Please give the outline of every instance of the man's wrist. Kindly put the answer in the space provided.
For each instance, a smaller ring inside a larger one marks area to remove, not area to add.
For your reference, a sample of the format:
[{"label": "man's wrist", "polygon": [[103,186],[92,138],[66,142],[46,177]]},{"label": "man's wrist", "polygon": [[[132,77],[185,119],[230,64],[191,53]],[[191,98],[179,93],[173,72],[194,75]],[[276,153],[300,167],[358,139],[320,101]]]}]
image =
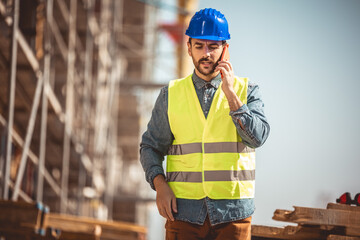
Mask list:
[{"label": "man's wrist", "polygon": [[162,167],[156,167],[149,170],[149,174],[146,177],[146,178],[150,185],[153,190],[155,190],[154,182],[154,178],[159,175],[163,175],[165,179],[165,176],[164,171]]},{"label": "man's wrist", "polygon": [[154,186],[156,191],[162,186],[164,185],[162,184],[167,184],[166,180],[165,179],[164,175],[160,174],[156,176],[155,177],[153,181]]},{"label": "man's wrist", "polygon": [[234,94],[236,95],[235,91],[232,86],[226,86],[223,82],[222,89],[226,97],[230,96]]},{"label": "man's wrist", "polygon": [[243,104],[233,89],[229,89],[227,90],[223,90],[226,97],[228,101],[229,107],[231,111],[235,111],[241,107],[243,106]]}]

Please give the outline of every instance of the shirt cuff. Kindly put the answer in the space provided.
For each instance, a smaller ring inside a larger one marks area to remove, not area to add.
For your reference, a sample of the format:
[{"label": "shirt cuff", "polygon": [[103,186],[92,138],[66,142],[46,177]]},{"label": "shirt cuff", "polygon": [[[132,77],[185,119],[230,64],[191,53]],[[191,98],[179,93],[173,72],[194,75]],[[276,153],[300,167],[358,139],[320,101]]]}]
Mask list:
[{"label": "shirt cuff", "polygon": [[239,124],[238,121],[242,121],[241,122],[244,127],[245,123],[246,119],[245,119],[244,115],[250,111],[247,105],[245,104],[243,104],[240,108],[235,111],[230,111],[229,115],[232,117],[235,124],[240,126],[236,126],[241,128],[239,129],[242,129]]},{"label": "shirt cuff", "polygon": [[150,173],[148,177],[148,181],[152,189],[156,191],[154,184],[154,182],[153,182],[155,177],[158,175],[160,175],[160,174],[164,176],[165,180],[166,178],[166,177],[163,170],[160,168],[156,168],[155,170]]},{"label": "shirt cuff", "polygon": [[238,115],[241,114],[248,112],[249,112],[248,106],[245,104],[243,104],[240,108],[235,111],[230,111],[230,116],[236,117],[239,118]]}]

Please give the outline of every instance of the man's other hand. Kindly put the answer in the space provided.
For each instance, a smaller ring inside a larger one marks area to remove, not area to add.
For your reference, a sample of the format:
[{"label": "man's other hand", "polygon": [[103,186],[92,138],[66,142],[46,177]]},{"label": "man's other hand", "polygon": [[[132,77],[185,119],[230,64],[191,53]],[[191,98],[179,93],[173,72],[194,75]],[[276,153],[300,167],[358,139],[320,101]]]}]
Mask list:
[{"label": "man's other hand", "polygon": [[167,219],[167,220],[174,221],[174,218],[172,212],[173,210],[176,214],[177,213],[177,209],[176,198],[173,192],[165,180],[163,175],[159,175],[154,178],[154,183],[157,194],[156,197],[156,202],[158,210],[160,215]]}]

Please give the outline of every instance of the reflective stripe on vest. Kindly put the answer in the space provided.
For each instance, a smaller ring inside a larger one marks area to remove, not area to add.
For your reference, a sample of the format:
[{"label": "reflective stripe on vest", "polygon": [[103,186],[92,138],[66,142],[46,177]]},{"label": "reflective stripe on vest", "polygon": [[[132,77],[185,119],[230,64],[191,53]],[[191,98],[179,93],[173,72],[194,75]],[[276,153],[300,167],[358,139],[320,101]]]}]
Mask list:
[{"label": "reflective stripe on vest", "polygon": [[[248,147],[241,142],[218,142],[216,143],[204,143],[204,153],[217,153],[226,152],[235,153],[250,152],[254,152],[254,149]],[[199,143],[193,143],[185,144],[173,145],[169,148],[168,155],[181,155],[195,153],[201,153],[202,151],[202,144],[201,142]]]},{"label": "reflective stripe on vest", "polygon": [[[204,171],[204,175],[205,181],[240,181],[255,180],[255,170],[241,170],[237,171],[229,170],[217,170],[219,171],[213,170],[215,171]],[[202,182],[202,172],[168,172],[167,175],[167,181],[170,182]]]},{"label": "reflective stripe on vest", "polygon": [[[168,115],[170,127],[174,137],[174,141],[168,152],[167,161],[167,180],[169,185],[177,198],[194,199],[200,199],[207,196],[213,199],[233,199],[254,198],[255,174],[255,153],[254,149],[248,147],[243,144],[229,113],[230,112],[229,105],[220,85],[214,96],[210,110],[207,118],[205,118],[203,113],[190,74],[187,78],[171,81],[169,85],[168,104]],[[245,104],[247,101],[247,78],[235,78],[234,88],[241,101]]]}]

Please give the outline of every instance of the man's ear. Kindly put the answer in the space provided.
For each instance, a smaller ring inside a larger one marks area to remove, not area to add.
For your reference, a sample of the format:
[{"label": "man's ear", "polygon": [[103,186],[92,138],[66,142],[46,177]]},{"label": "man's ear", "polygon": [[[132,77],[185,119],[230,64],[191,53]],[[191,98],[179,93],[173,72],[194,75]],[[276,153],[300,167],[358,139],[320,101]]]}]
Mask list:
[{"label": "man's ear", "polygon": [[189,56],[192,56],[191,47],[191,43],[187,42],[188,52]]}]

